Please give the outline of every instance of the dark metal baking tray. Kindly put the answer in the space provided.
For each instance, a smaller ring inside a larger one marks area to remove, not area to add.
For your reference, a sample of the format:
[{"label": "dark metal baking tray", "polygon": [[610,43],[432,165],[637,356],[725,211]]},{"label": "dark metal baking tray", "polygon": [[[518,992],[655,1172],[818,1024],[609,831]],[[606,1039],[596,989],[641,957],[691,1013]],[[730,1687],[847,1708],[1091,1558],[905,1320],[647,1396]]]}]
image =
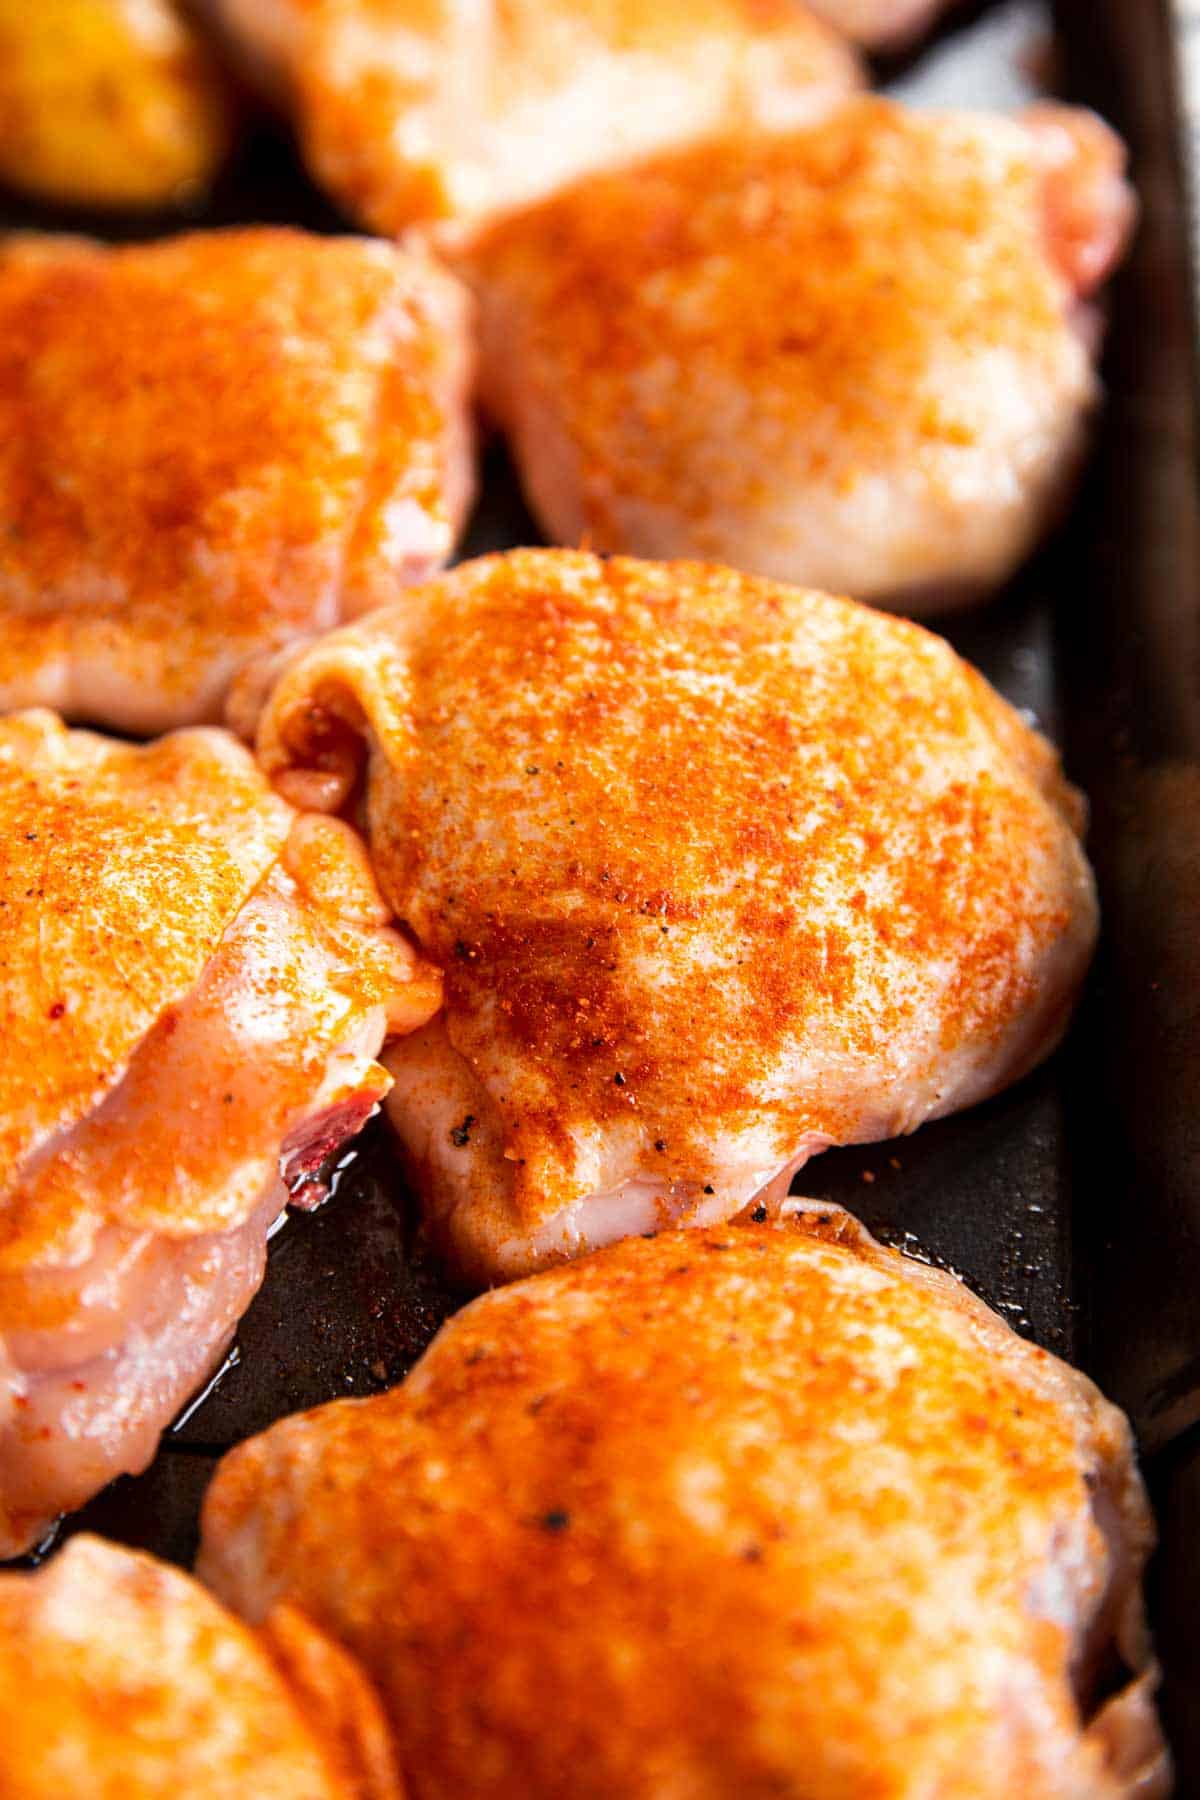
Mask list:
[{"label": "dark metal baking tray", "polygon": [[[1070,773],[1088,789],[1107,931],[1083,1008],[1064,1050],[1043,1070],[992,1103],[899,1142],[818,1157],[796,1183],[805,1192],[850,1206],[881,1236],[956,1269],[1021,1331],[1086,1367],[1133,1415],[1162,1526],[1152,1592],[1181,1795],[1200,1795],[1200,1236],[1200,563],[1194,287],[1188,247],[1186,137],[1177,81],[1178,41],[1168,0],[1058,0],[1051,57],[1050,19],[1036,0],[961,9],[930,50],[884,73],[934,103],[1012,104],[1033,66],[1054,68],[1056,91],[1099,107],[1129,140],[1144,216],[1131,262],[1115,286],[1106,373],[1111,395],[1093,466],[1067,527],[1004,597],[946,628],[955,645],[1062,743]],[[232,1362],[207,1396],[187,1410],[145,1476],[116,1483],[61,1530],[89,1527],[186,1563],[194,1547],[196,1511],[215,1459],[225,1447],[295,1408],[387,1387],[405,1373],[456,1301],[422,1251],[382,1126],[374,1125],[340,1172],[333,1199],[315,1215],[293,1218],[273,1241],[266,1283],[240,1328]],[[288,144],[267,132],[252,143],[195,224],[285,218],[323,230],[342,225],[300,175]],[[537,538],[502,452],[490,451],[483,500],[463,554]],[[95,222],[9,206],[7,223],[95,229]],[[111,226],[112,236],[145,235],[145,223]]]}]

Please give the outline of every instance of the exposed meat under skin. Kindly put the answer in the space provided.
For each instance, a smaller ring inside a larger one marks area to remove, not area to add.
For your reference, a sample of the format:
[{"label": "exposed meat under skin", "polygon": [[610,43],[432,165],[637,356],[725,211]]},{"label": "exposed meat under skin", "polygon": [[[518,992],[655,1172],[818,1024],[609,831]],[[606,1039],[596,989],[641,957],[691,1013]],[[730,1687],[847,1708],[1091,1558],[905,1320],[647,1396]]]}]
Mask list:
[{"label": "exposed meat under skin", "polygon": [[351,1660],[294,1609],[281,1608],[257,1631],[248,1630],[180,1570],[89,1535],[79,1535],[37,1572],[0,1574],[0,1791],[7,1800],[263,1800],[402,1800],[402,1790],[376,1697]]},{"label": "exposed meat under skin", "polygon": [[777,129],[809,120],[861,83],[859,63],[844,41],[796,0],[434,0],[212,0],[232,36],[260,78],[292,109],[311,171],[352,214],[385,235],[430,223],[456,231],[535,199],[592,169],[616,166],[657,148],[696,141],[722,130]]},{"label": "exposed meat under skin", "polygon": [[112,248],[72,238],[10,238],[0,250],[0,708],[47,705],[70,718],[142,735],[219,717],[227,683],[246,657],[357,616],[402,582],[425,578],[447,561],[473,496],[471,308],[461,285],[427,258],[383,243],[266,228],[190,234],[155,243]]},{"label": "exposed meat under skin", "polygon": [[[437,1002],[438,987],[388,925],[356,839],[339,821],[294,821],[278,858],[250,891],[190,987],[163,1010],[107,1077],[102,1096],[28,1148],[0,1192],[0,1554],[14,1554],[118,1473],[136,1471],[151,1461],[162,1429],[224,1353],[233,1329],[262,1278],[267,1232],[294,1192],[301,1205],[319,1199],[318,1164],[357,1130],[389,1085],[375,1058],[387,1032],[421,1022]],[[88,830],[68,801],[36,900],[52,917],[68,886],[57,859],[73,853],[88,867]],[[172,880],[192,880],[165,863],[150,813],[130,820],[152,874],[157,851],[162,906],[173,904]],[[68,775],[87,800],[87,745],[108,764],[161,754],[82,738]],[[62,1008],[78,1006],[92,969],[83,964],[59,981]],[[43,1011],[43,1058],[52,1063],[58,1017]],[[0,729],[28,735],[44,715],[28,715]],[[8,1105],[22,1099],[20,1072],[9,1071]],[[137,951],[132,941],[118,953],[131,959],[131,985],[138,985]],[[270,812],[278,806],[259,781],[259,801]],[[44,725],[53,761],[56,728]]]},{"label": "exposed meat under skin", "polygon": [[444,1013],[385,1052],[394,1085],[386,1103],[432,1227],[466,1281],[483,1285],[666,1222],[727,1219],[762,1194],[772,1204],[797,1164],[824,1147],[896,1135],[995,1092],[1047,1055],[1062,1034],[1095,938],[1096,897],[1078,835],[1083,812],[1050,747],[937,638],[865,608],[709,567],[528,551],[471,563],[289,659],[275,685],[248,679],[234,697],[245,730],[259,709],[259,758],[293,802],[335,808],[353,794],[365,759],[367,831],[382,892],[446,978]]},{"label": "exposed meat under skin", "polygon": [[594,1256],[482,1297],[451,1320],[406,1381],[386,1396],[334,1403],[278,1423],[225,1458],[205,1498],[199,1573],[250,1622],[282,1602],[297,1606],[362,1660],[387,1709],[408,1783],[419,1800],[561,1800],[567,1769],[572,1800],[729,1800],[1013,1800],[1161,1800],[1170,1789],[1139,1587],[1153,1532],[1126,1421],[1084,1377],[1014,1333],[953,1278],[878,1247],[839,1210],[809,1204],[789,1221],[632,1238]]},{"label": "exposed meat under skin", "polygon": [[1135,210],[1121,142],[1098,117],[1076,108],[1040,106],[1023,115],[927,114],[874,99],[850,101],[815,127],[758,140],[735,136],[595,177],[497,224],[470,244],[458,264],[480,297],[482,391],[488,409],[509,437],[531,507],[551,542],[648,557],[698,557],[923,616],[982,598],[1010,578],[1059,518],[1074,488],[1101,389],[1094,365],[1103,323],[1091,297],[1125,251]]},{"label": "exposed meat under skin", "polygon": [[[52,1311],[54,1324],[17,1330],[0,1337],[0,1556],[13,1556],[37,1544],[59,1516],[80,1506],[119,1474],[137,1474],[152,1462],[165,1424],[221,1364],[239,1320],[262,1281],[268,1228],[286,1204],[286,1194],[277,1190],[246,1224],[223,1233],[173,1243],[149,1234],[118,1234],[78,1271],[21,1285],[18,1303],[22,1315],[31,1301]],[[13,1284],[0,1279],[0,1317],[11,1309]],[[77,1308],[78,1332],[60,1326],[61,1310]],[[96,1319],[95,1288],[101,1287],[104,1320]]]}]

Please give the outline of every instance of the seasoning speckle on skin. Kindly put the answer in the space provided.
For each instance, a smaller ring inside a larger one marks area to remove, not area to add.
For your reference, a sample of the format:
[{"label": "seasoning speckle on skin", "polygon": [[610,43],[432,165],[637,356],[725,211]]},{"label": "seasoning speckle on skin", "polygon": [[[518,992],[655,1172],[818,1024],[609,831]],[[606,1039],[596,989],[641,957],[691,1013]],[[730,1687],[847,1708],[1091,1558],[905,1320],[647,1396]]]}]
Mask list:
[{"label": "seasoning speckle on skin", "polygon": [[461,264],[481,299],[482,382],[488,409],[508,434],[530,503],[552,541],[639,555],[697,557],[919,613],[954,604],[1007,578],[1055,516],[1077,468],[1100,391],[1080,309],[1127,242],[1134,208],[1119,141],[1094,115],[1072,108],[1035,109],[1027,115],[931,114],[870,97],[798,131],[746,132],[672,151],[569,186],[537,206],[504,217],[467,249]]},{"label": "seasoning speckle on skin", "polygon": [[269,63],[296,109],[304,153],[319,182],[374,231],[393,238],[411,227],[453,220],[452,238],[494,213],[507,213],[591,168],[610,166],[657,146],[704,139],[723,126],[747,130],[815,117],[862,84],[862,67],[843,36],[797,0],[504,0],[461,13],[452,6],[360,0],[352,6],[301,0],[225,0],[224,10],[246,37],[253,60]]},{"label": "seasoning speckle on skin", "polygon": [[[1050,748],[938,637],[864,607],[720,569],[548,551],[520,551],[467,564],[296,657],[266,703],[258,749],[273,774],[306,769],[313,695],[369,749],[372,855],[386,898],[445,974],[445,1011],[426,1031],[389,1049],[390,1110],[429,1222],[469,1280],[482,1284],[589,1247],[595,1230],[638,1231],[678,1217],[736,1215],[797,1158],[827,1146],[890,1136],[1002,1086],[1049,1049],[1062,1027],[1091,948],[1096,916],[1091,876],[1078,839],[1079,803]],[[533,793],[521,772],[534,747],[545,767],[560,744],[571,746],[569,768]],[[467,1154],[451,1156],[449,1134],[469,1111],[476,1119]]]},{"label": "seasoning speckle on skin", "polygon": [[[0,1572],[0,1790],[11,1800],[97,1800],[100,1795],[140,1800],[232,1800],[345,1800],[349,1792],[376,1800],[398,1800],[400,1790],[379,1705],[356,1667],[302,1615],[278,1616],[258,1630],[231,1615],[185,1572],[139,1552],[81,1532],[37,1570]],[[315,1670],[319,1691],[305,1687]]]},{"label": "seasoning speckle on skin", "polygon": [[[182,731],[141,746],[68,729],[48,711],[34,711],[0,719],[0,813],[9,841],[0,880],[0,1031],[7,1054],[0,1061],[0,1361],[27,1403],[24,1418],[0,1417],[0,1557],[29,1549],[55,1516],[78,1507],[115,1476],[144,1469],[159,1432],[206,1377],[261,1280],[270,1225],[288,1201],[308,1206],[326,1194],[319,1172],[377,1107],[387,1081],[375,1058],[386,1032],[423,1025],[440,1001],[440,983],[391,929],[361,841],[343,821],[294,814],[278,797],[246,748],[220,729]],[[41,899],[19,898],[33,873]]]},{"label": "seasoning speckle on skin", "polygon": [[431,261],[387,245],[275,227],[187,233],[151,243],[109,246],[76,237],[11,237],[0,248],[0,524],[16,514],[25,526],[19,543],[6,545],[0,615],[0,704],[7,708],[50,701],[77,718],[140,734],[219,717],[226,687],[248,657],[329,627],[445,561],[470,498],[468,295]]},{"label": "seasoning speckle on skin", "polygon": [[470,1140],[471,1129],[476,1122],[475,1117],[469,1113],[459,1125],[452,1128],[450,1134],[452,1143],[458,1148],[465,1148]]},{"label": "seasoning speckle on skin", "polygon": [[[36,1137],[67,1125],[127,1060],[134,1046],[191,986],[239,905],[279,852],[291,819],[239,746],[215,733],[165,739],[144,748],[68,732],[46,711],[0,719],[0,805],[12,847],[0,866],[0,1021],[5,1049],[0,1068],[0,1186],[7,1186]],[[29,904],[40,889],[50,894],[50,913]],[[44,1036],[47,1018],[57,1025],[52,1038]]]},{"label": "seasoning speckle on skin", "polygon": [[[253,1618],[285,1600],[360,1656],[388,1711],[413,1789],[441,1800],[479,1792],[478,1770],[496,1770],[492,1800],[561,1800],[580,1770],[587,1796],[910,1800],[917,1794],[988,1800],[1166,1793],[1133,1774],[1159,1752],[1149,1694],[1154,1682],[1136,1589],[1153,1530],[1124,1421],[1079,1373],[1034,1351],[956,1281],[879,1248],[843,1214],[838,1238],[826,1238],[803,1217],[788,1225],[663,1231],[485,1295],[448,1322],[407,1384],[362,1403],[338,1403],[283,1420],[224,1459],[205,1500],[200,1571],[217,1592]],[[1135,1729],[1118,1731],[1077,1692],[1085,1645],[1106,1650],[1117,1633],[1136,1662],[1117,1677]],[[1095,1633],[1097,1597],[1113,1580],[1112,1607]],[[482,1342],[493,1352],[481,1372],[472,1359]]]}]

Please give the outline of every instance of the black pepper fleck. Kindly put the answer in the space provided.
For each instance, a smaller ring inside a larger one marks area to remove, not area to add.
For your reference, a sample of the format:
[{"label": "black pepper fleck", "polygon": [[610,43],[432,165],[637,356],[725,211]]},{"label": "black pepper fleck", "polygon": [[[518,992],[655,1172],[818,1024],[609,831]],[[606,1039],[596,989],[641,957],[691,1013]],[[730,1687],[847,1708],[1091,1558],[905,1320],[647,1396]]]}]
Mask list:
[{"label": "black pepper fleck", "polygon": [[449,1135],[453,1144],[460,1148],[468,1146],[470,1138],[470,1132],[476,1121],[475,1115],[467,1114],[461,1125],[451,1128]]}]

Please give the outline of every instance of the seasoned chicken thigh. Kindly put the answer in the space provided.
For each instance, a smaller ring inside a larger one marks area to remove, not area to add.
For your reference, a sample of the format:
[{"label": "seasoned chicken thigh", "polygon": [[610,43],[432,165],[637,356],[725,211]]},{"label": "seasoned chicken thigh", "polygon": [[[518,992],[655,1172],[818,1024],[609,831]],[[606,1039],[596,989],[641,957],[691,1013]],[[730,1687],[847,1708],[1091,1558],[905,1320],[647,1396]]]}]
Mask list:
[{"label": "seasoned chicken thigh", "polygon": [[66,730],[51,714],[36,712],[0,720],[0,1008],[5,1054],[0,1064],[0,1556],[34,1544],[58,1513],[78,1505],[116,1474],[145,1467],[170,1416],[213,1369],[262,1277],[267,1231],[291,1198],[303,1206],[321,1198],[320,1165],[366,1120],[389,1084],[375,1058],[387,1032],[424,1024],[438,1003],[439,983],[390,927],[359,840],[340,820],[300,819],[270,791],[245,751],[223,731],[186,732],[143,748]]},{"label": "seasoned chicken thigh", "polygon": [[982,115],[922,115],[876,99],[850,103],[819,127],[772,139],[736,137],[593,179],[494,228],[463,262],[481,294],[485,398],[511,439],[531,504],[554,541],[649,556],[692,555],[914,612],[932,611],[994,589],[1018,567],[1057,515],[1077,469],[1099,388],[1093,365],[1098,315],[1082,304],[1120,255],[1133,211],[1118,139],[1094,116],[1061,108],[1034,109],[1021,120]]},{"label": "seasoned chicken thigh", "polygon": [[[445,1014],[388,1053],[396,1084],[388,1104],[431,1221],[470,1280],[500,1279],[677,1217],[700,1224],[729,1217],[824,1147],[899,1134],[998,1090],[1047,1054],[1061,1034],[1092,947],[1096,920],[1092,878],[1078,839],[1081,809],[1049,746],[938,638],[860,606],[713,568],[600,560],[581,553],[523,551],[470,563],[296,656],[267,699],[257,734],[261,762],[296,804],[337,808],[352,794],[360,760],[368,757],[367,816],[373,861],[386,900],[446,976]],[[258,696],[249,677],[234,697],[249,732]]]},{"label": "seasoned chicken thigh", "polygon": [[660,1800],[925,1800],[934,1794],[984,1800],[1144,1800],[1168,1791],[1137,1586],[1151,1530],[1125,1419],[1082,1376],[1018,1337],[953,1279],[877,1247],[844,1216],[637,1239],[480,1299],[448,1324],[403,1386],[369,1401],[341,1401],[280,1423],[225,1458],[206,1497],[200,1573],[250,1620],[291,1601],[360,1657],[386,1704],[411,1792],[421,1800]]},{"label": "seasoned chicken thigh", "polygon": [[839,32],[867,47],[884,50],[902,47],[918,37],[948,5],[949,0],[811,0],[813,10]]},{"label": "seasoned chicken thigh", "polygon": [[0,179],[48,201],[104,208],[156,208],[195,198],[213,176],[229,145],[232,109],[227,82],[184,14],[166,0],[0,0]]},{"label": "seasoned chicken thigh", "polygon": [[37,1573],[0,1575],[0,1791],[7,1800],[257,1800],[399,1800],[400,1787],[385,1725],[372,1689],[347,1656],[292,1609],[280,1608],[259,1633],[248,1630],[184,1574],[141,1554],[81,1535]]},{"label": "seasoned chicken thigh", "polygon": [[471,494],[466,298],[450,276],[385,244],[252,229],[191,235],[156,244],[110,249],[79,240],[19,238],[0,251],[0,707],[48,704],[70,717],[141,733],[217,717],[229,676],[250,653],[355,616],[402,580],[426,577],[448,556]]},{"label": "seasoned chicken thigh", "polygon": [[465,224],[541,197],[588,170],[614,166],[660,147],[695,141],[721,129],[783,128],[811,118],[860,83],[858,63],[843,41],[795,0],[269,0],[217,0],[217,10],[261,73],[290,100],[312,172],[356,217],[385,234],[446,218]]}]

